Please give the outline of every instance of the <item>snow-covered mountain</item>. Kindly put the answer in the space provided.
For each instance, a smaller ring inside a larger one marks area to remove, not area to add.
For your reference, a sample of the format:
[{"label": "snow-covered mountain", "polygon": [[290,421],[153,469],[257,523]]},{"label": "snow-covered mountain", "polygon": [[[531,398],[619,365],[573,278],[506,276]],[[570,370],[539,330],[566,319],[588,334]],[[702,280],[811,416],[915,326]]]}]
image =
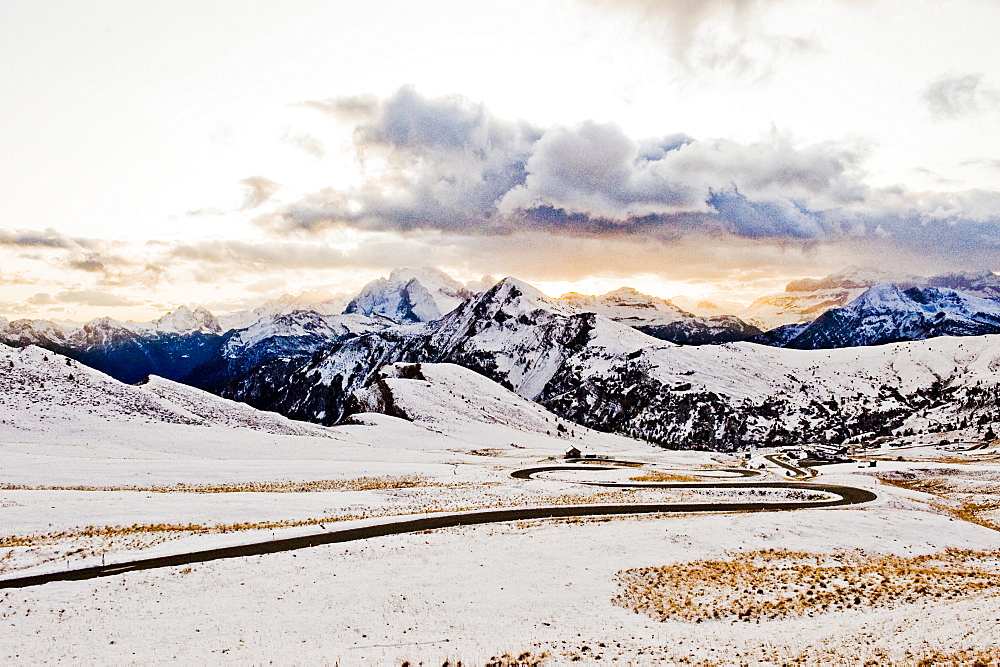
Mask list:
[{"label": "snow-covered mountain", "polygon": [[0,330],[0,342],[16,347],[34,345],[75,359],[125,382],[134,383],[154,374],[177,380],[186,380],[197,367],[213,358],[221,341],[218,324],[207,310],[201,309],[195,311],[183,307],[152,323],[120,322],[110,318],[97,318],[80,326],[65,326],[44,320],[15,320]]},{"label": "snow-covered mountain", "polygon": [[761,297],[745,309],[736,313],[741,319],[766,331],[785,325],[811,322],[828,310],[843,308],[860,297],[868,289],[880,284],[891,284],[902,290],[918,287],[923,288],[932,287],[956,290],[972,296],[989,299],[1000,299],[1000,277],[990,272],[954,273],[925,278],[920,276],[895,274],[876,270],[865,270],[854,267],[849,267],[839,272],[819,279],[806,278],[788,283],[785,292]]},{"label": "snow-covered mountain", "polygon": [[319,351],[328,349],[342,341],[362,334],[382,330],[392,324],[383,318],[372,318],[356,314],[322,315],[312,311],[294,311],[253,325],[244,329],[230,331],[222,336],[216,356],[202,364],[188,382],[203,388],[214,389],[227,384],[254,368],[274,360],[289,360],[310,356]]},{"label": "snow-covered mountain", "polygon": [[998,379],[994,369],[1000,362],[1000,337],[950,338],[865,349],[796,351],[743,343],[685,348],[655,339],[599,315],[579,312],[510,277],[435,322],[402,330],[394,327],[352,338],[308,359],[268,362],[225,389],[225,395],[297,418],[332,425],[355,409],[371,409],[371,387],[380,381],[380,369],[389,363],[452,363],[470,369],[577,424],[645,439],[667,447],[724,449],[815,440],[838,442],[866,432],[888,433],[955,426],[975,430],[998,419],[998,405],[984,398],[997,389]]},{"label": "snow-covered mountain", "polygon": [[636,329],[657,338],[683,344],[703,344],[729,342],[748,339],[761,333],[758,328],[748,325],[737,317],[728,315],[719,315],[708,317],[699,317],[683,310],[668,300],[643,294],[630,287],[625,287],[599,296],[589,296],[576,293],[565,294],[557,300],[569,305],[579,312],[591,312]]},{"label": "snow-covered mountain", "polygon": [[988,271],[971,273],[952,273],[939,275],[927,279],[926,286],[956,290],[970,295],[988,299],[1000,299],[1000,276]]},{"label": "snow-covered mountain", "polygon": [[396,322],[427,322],[435,320],[457,307],[474,294],[465,286],[439,270],[431,268],[405,268],[394,270],[388,278],[379,278],[367,284],[349,303],[344,312],[372,316],[382,316]]},{"label": "snow-covered mountain", "polygon": [[453,435],[463,432],[482,438],[482,426],[501,427],[519,435],[531,433],[570,440],[585,439],[592,446],[598,442],[622,444],[624,438],[600,433],[556,416],[538,404],[524,398],[479,374],[454,364],[411,364],[399,363],[385,366],[377,373],[372,383],[352,397],[351,412],[355,414],[382,413],[408,420],[435,431],[444,430]]},{"label": "snow-covered mountain", "polygon": [[212,313],[203,307],[198,307],[193,311],[184,304],[174,311],[168,313],[154,322],[155,331],[159,333],[186,334],[198,332],[203,333],[219,333],[221,329],[219,322]]},{"label": "snow-covered mountain", "polygon": [[284,294],[271,299],[255,309],[235,312],[217,318],[223,331],[244,329],[269,322],[281,316],[298,311],[308,311],[324,316],[342,314],[353,297],[343,293],[332,294],[325,291],[315,291],[296,295]]},{"label": "snow-covered mountain", "polygon": [[783,331],[790,336],[785,342],[776,341],[778,345],[799,349],[816,349],[864,346],[911,340],[922,340],[939,336],[970,336],[1000,333],[1000,301],[982,298],[950,289],[930,287],[924,288],[914,287],[904,290],[892,284],[881,284],[872,287],[844,308],[830,310],[800,330],[783,327],[768,333],[773,335]]},{"label": "snow-covered mountain", "polygon": [[668,300],[643,294],[630,287],[623,287],[599,296],[590,296],[572,292],[559,297],[558,302],[565,303],[580,312],[592,312],[629,326],[665,325],[687,320],[693,317],[690,313],[684,311]]},{"label": "snow-covered mountain", "polygon": [[670,298],[669,301],[684,310],[700,317],[709,317],[719,315],[728,315],[742,310],[745,306],[735,301],[699,299],[683,295],[675,295]]},{"label": "snow-covered mountain", "polygon": [[849,267],[839,272],[820,279],[803,279],[790,282],[783,293],[764,296],[756,300],[749,306],[736,314],[745,321],[765,331],[789,324],[797,324],[812,321],[828,310],[845,306],[859,297],[869,288],[880,283],[898,284],[906,288],[920,283],[922,279],[915,276],[901,276],[873,270],[863,270],[856,267]]}]

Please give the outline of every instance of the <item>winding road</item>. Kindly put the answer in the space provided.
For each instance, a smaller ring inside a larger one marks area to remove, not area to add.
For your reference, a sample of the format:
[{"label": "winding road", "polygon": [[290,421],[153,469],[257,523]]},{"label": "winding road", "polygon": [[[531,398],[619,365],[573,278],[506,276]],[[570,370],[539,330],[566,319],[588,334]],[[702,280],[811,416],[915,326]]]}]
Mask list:
[{"label": "winding road", "polygon": [[[832,499],[770,502],[651,503],[629,504],[566,505],[459,512],[410,519],[388,518],[380,523],[360,527],[329,530],[315,534],[130,561],[33,575],[0,579],[0,589],[20,588],[60,581],[75,581],[111,576],[127,572],[200,563],[216,560],[260,555],[399,534],[458,526],[553,518],[629,515],[633,514],[774,511],[836,507],[869,502],[877,497],[875,493],[864,489],[840,485],[777,481],[771,482],[597,482],[582,481],[578,483],[601,487],[691,489],[758,489],[762,488],[797,489],[827,493],[838,497]],[[543,472],[575,470],[613,470],[615,466],[573,465],[547,465],[515,471],[511,476],[520,479],[530,479]]]}]

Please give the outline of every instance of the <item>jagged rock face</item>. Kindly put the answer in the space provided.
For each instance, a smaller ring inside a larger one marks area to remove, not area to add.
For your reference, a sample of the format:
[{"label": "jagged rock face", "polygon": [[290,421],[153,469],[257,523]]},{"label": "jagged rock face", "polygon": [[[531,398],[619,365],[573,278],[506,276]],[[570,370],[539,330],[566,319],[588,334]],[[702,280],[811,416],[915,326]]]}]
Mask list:
[{"label": "jagged rock face", "polygon": [[390,329],[346,340],[311,359],[287,362],[279,360],[266,364],[224,389],[224,395],[266,409],[273,409],[295,418],[330,424],[338,422],[344,415],[352,394],[367,385],[383,365],[395,362],[453,362],[480,373],[528,398],[535,398],[572,350],[584,343],[595,316],[556,310],[536,289],[508,278],[481,297],[468,302],[432,325]]},{"label": "jagged rock face", "polygon": [[798,349],[820,349],[874,345],[911,340],[922,340],[944,335],[963,336],[1000,333],[1000,303],[943,288],[911,288],[904,291],[893,285],[877,285],[846,307],[827,312],[782,346]]},{"label": "jagged rock face", "polygon": [[223,387],[252,370],[276,360],[286,360],[308,358],[319,351],[328,349],[340,342],[367,332],[380,330],[386,327],[386,323],[355,315],[341,315],[325,316],[309,311],[295,311],[241,330],[231,331],[224,335],[217,356],[197,369],[190,379],[197,386],[214,390]]},{"label": "jagged rock face", "polygon": [[798,323],[785,325],[775,328],[747,340],[750,342],[777,347],[786,347],[788,343],[802,333],[811,323]]},{"label": "jagged rock face", "polygon": [[45,320],[31,320],[21,319],[8,322],[0,331],[0,340],[9,346],[22,347],[29,345],[36,345],[40,347],[61,346],[65,345],[69,331],[55,323]]},{"label": "jagged rock face", "polygon": [[267,324],[284,315],[288,315],[298,311],[311,312],[325,316],[342,314],[350,301],[351,297],[345,294],[332,294],[323,290],[295,295],[284,294],[271,299],[253,310],[234,312],[217,319],[223,331],[239,330]]}]

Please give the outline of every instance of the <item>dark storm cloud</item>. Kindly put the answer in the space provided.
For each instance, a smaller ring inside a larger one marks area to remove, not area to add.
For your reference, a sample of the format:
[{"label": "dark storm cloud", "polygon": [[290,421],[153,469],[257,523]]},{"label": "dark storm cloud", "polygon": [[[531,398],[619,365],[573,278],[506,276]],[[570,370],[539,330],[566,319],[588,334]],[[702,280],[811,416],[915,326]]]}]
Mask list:
[{"label": "dark storm cloud", "polygon": [[686,237],[727,237],[808,248],[817,244],[889,239],[931,253],[960,248],[997,248],[999,200],[989,192],[913,193],[901,187],[873,189],[862,180],[862,150],[831,143],[801,146],[778,131],[759,141],[699,140],[679,132],[636,141],[616,125],[588,121],[572,127],[539,128],[524,121],[507,121],[460,97],[428,99],[406,87],[384,101],[367,97],[324,103],[329,110],[350,114],[357,124],[354,141],[369,178],[360,188],[347,189],[328,188],[260,216],[257,223],[279,233],[337,228],[475,237],[537,232],[551,235],[606,238],[627,237],[672,243]]},{"label": "dark storm cloud", "polygon": [[983,83],[983,73],[972,74],[952,74],[944,76],[930,84],[923,92],[923,99],[932,115],[939,120],[953,119],[991,109],[996,109],[1000,103],[1000,92]]}]

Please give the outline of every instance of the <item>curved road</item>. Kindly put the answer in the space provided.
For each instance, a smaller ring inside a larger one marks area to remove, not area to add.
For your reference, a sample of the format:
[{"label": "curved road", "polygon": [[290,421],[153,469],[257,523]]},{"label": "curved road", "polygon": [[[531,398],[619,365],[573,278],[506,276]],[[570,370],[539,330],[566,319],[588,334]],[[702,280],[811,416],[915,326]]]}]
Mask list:
[{"label": "curved road", "polygon": [[[778,488],[820,491],[836,495],[836,499],[813,501],[753,502],[571,505],[472,511],[401,520],[389,519],[379,524],[328,531],[317,534],[124,562],[29,576],[0,579],[0,589],[27,587],[58,581],[84,580],[115,575],[126,572],[199,563],[215,560],[260,555],[324,545],[427,530],[467,525],[551,518],[601,516],[660,513],[775,511],[842,506],[868,502],[878,497],[868,490],[838,485],[791,482],[624,483],[602,482],[582,482],[590,485],[635,488]],[[596,470],[613,468],[589,466],[545,466],[516,471],[511,476],[526,479],[537,473],[555,470]]]},{"label": "curved road", "polygon": [[809,468],[809,469],[796,466],[782,460],[776,454],[766,455],[763,458],[785,469],[792,471],[794,477],[812,477],[817,475],[817,472],[813,469]]}]

